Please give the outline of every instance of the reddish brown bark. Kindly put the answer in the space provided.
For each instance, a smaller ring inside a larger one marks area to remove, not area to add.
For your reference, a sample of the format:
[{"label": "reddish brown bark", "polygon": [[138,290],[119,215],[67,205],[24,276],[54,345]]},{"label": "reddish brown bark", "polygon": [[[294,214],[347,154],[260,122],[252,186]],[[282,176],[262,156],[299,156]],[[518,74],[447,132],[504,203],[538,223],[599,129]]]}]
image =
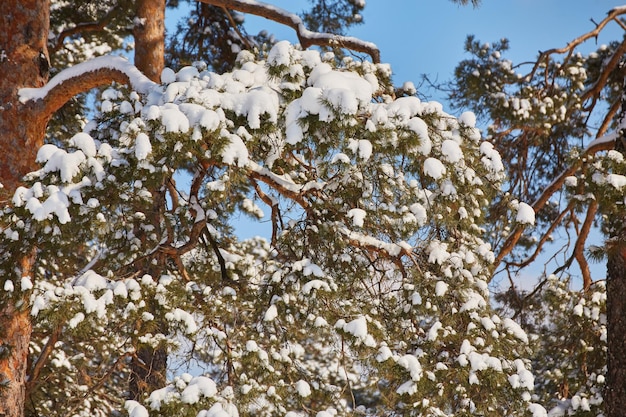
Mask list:
[{"label": "reddish brown bark", "polygon": [[[34,169],[36,151],[43,142],[46,122],[32,116],[31,107],[19,103],[17,91],[23,87],[39,87],[46,83],[48,76],[47,41],[49,25],[49,0],[1,0],[0,5],[0,182],[4,185],[4,189],[0,194],[4,197],[11,195],[25,173]],[[28,350],[32,328],[26,293],[20,297],[0,300],[0,379],[2,383],[0,390],[0,416],[11,417],[23,417],[24,411]],[[25,258],[20,261],[21,275],[30,275],[31,261]],[[1,283],[7,277],[0,277]]]},{"label": "reddish brown bark", "polygon": [[156,82],[160,82],[160,76],[164,66],[165,16],[165,0],[138,0],[136,3],[136,19],[133,33],[135,40],[135,64],[139,70],[143,72],[147,77]]},{"label": "reddish brown bark", "polygon": [[17,93],[20,87],[41,87],[47,80],[47,42],[49,19],[49,0],[2,0],[0,5],[0,181],[9,193],[14,189],[24,174],[32,170],[37,150],[43,141],[46,124],[45,120],[33,119],[29,113],[29,107],[19,104]]},{"label": "reddish brown bark", "polygon": [[23,416],[24,409],[26,388],[26,370],[28,350],[32,328],[29,311],[28,309],[21,310],[17,310],[14,305],[9,305],[1,310],[0,315],[0,325],[3,329],[2,334],[3,338],[10,343],[10,356],[6,359],[0,360],[0,373],[3,379],[3,386],[0,393],[0,416],[13,417]]}]

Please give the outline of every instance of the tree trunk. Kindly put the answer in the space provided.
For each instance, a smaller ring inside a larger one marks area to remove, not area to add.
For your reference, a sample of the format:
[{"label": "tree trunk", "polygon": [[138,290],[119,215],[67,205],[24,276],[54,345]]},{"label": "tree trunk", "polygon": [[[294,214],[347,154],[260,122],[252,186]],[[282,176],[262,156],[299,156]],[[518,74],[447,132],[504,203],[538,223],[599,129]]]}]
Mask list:
[{"label": "tree trunk", "polygon": [[[47,39],[49,28],[49,0],[1,0],[0,5],[0,182],[5,187],[0,192],[0,201],[9,198],[25,174],[34,168],[36,152],[43,142],[47,122],[33,116],[31,107],[23,105],[18,100],[18,90],[23,87],[41,87],[48,79]],[[22,417],[24,413],[29,346],[32,327],[27,293],[17,296],[0,300],[0,417]],[[22,276],[30,276],[31,260],[25,258],[18,261]],[[0,277],[1,287],[6,280],[14,277]]]},{"label": "tree trunk", "polygon": [[[623,416],[626,409],[626,275],[626,215],[608,217],[608,223],[609,237],[607,247],[607,298],[606,302],[607,318],[607,370],[605,390],[603,394],[607,417],[614,417]],[[626,76],[623,81],[621,104],[620,126],[623,126],[626,119]],[[626,133],[623,129],[615,143],[615,149],[625,155]],[[626,68],[626,62],[623,58],[620,64],[621,69]]]},{"label": "tree trunk", "polygon": [[607,266],[607,367],[606,388],[604,394],[604,399],[606,407],[606,417],[613,417],[623,416],[626,409],[626,314],[626,260],[625,231],[622,231],[615,248],[610,251]]},{"label": "tree trunk", "polygon": [[20,417],[24,415],[26,388],[27,358],[32,327],[28,308],[18,309],[14,303],[8,303],[0,308],[0,338],[2,342],[0,349],[1,358],[0,363],[0,373],[2,380],[0,390],[0,416],[7,417]]},{"label": "tree trunk", "polygon": [[21,104],[18,99],[18,90],[23,87],[42,87],[48,79],[47,41],[49,26],[49,0],[1,0],[0,5],[0,180],[5,189],[4,195],[12,194],[24,174],[31,171],[34,167],[36,153],[43,141],[47,121],[37,120],[29,114],[30,108]]},{"label": "tree trunk", "polygon": [[165,0],[137,0],[136,5],[136,17],[133,35],[135,42],[135,56],[134,60],[136,67],[152,80],[156,82],[160,82],[161,73],[164,67],[165,35]]}]

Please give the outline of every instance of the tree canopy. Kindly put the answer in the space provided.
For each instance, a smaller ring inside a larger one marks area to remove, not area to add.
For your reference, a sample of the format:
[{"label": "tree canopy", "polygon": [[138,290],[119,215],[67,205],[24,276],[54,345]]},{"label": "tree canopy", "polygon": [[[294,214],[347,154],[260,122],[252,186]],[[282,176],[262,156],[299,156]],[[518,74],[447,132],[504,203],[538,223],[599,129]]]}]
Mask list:
[{"label": "tree canopy", "polygon": [[[47,13],[32,19],[51,22],[46,48],[31,53],[28,80],[0,87],[0,97],[12,97],[20,121],[33,120],[27,143],[40,143],[32,157],[0,171],[7,185],[0,215],[0,373],[0,400],[22,395],[23,399],[0,406],[0,415],[31,416],[340,416],[344,415],[489,416],[615,415],[625,368],[621,362],[620,294],[626,290],[623,205],[626,169],[622,147],[623,42],[616,42],[584,56],[575,49],[612,21],[622,25],[623,8],[614,9],[595,29],[564,48],[543,51],[525,75],[506,58],[507,40],[490,45],[469,37],[465,46],[470,57],[459,64],[450,91],[450,102],[461,111],[454,117],[439,103],[418,98],[413,88],[396,88],[375,44],[346,36],[348,26],[360,23],[364,1],[313,1],[302,17],[256,1],[204,0],[188,4],[188,15],[166,39],[161,12],[185,4],[177,1],[142,0],[101,2],[42,2]],[[566,258],[542,276],[533,291],[520,290],[514,277],[544,253],[552,234],[560,230],[573,236],[562,245]],[[296,46],[265,33],[248,35],[243,13],[257,13],[294,28],[301,44]],[[241,238],[236,227],[242,216],[268,225],[268,237]],[[590,276],[588,257],[607,258],[609,279]],[[586,240],[595,225],[605,234],[607,244],[601,249]],[[499,292],[492,280],[510,276],[511,287]],[[575,261],[580,269],[582,291],[573,286]],[[18,128],[0,112],[0,129]],[[134,63],[113,53],[135,51]],[[7,63],[16,64],[18,53],[9,48]],[[0,136],[7,150],[12,142]]]}]

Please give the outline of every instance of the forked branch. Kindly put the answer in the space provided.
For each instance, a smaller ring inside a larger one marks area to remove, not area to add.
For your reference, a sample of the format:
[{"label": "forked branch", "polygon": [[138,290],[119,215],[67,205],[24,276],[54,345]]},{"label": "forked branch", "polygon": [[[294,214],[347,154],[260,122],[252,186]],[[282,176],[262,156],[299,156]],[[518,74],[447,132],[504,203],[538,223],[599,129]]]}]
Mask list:
[{"label": "forked branch", "polygon": [[595,29],[586,33],[571,41],[564,47],[551,49],[541,52],[530,74],[534,74],[542,63],[549,59],[550,55],[559,54],[566,54],[565,63],[571,57],[576,47],[590,39],[596,38],[606,25],[612,21],[615,21],[623,27],[618,17],[626,13],[626,6],[622,6],[611,9],[607,14],[607,15],[601,22],[597,23]]}]

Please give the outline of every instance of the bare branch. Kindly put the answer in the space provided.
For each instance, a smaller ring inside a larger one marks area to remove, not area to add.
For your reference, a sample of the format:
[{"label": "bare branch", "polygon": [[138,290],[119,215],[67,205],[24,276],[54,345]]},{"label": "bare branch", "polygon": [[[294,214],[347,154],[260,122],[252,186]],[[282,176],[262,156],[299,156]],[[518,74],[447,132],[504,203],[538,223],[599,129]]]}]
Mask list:
[{"label": "bare branch", "polygon": [[590,287],[592,283],[590,269],[588,263],[584,255],[584,244],[588,237],[596,214],[598,209],[598,202],[594,199],[589,206],[583,226],[579,235],[576,241],[573,254],[579,265],[583,276],[583,288],[586,292]]},{"label": "bare branch", "polygon": [[269,4],[251,0],[197,0],[203,3],[226,8],[263,17],[290,27],[294,29],[303,48],[308,48],[313,45],[322,46],[340,47],[368,54],[374,63],[380,63],[380,53],[375,44],[363,41],[357,38],[309,31],[305,27],[301,18],[295,14],[286,11],[282,9]]},{"label": "bare branch", "polygon": [[257,181],[252,178],[249,178],[257,194],[261,200],[271,208],[272,214],[272,233],[271,242],[272,246],[275,246],[278,233],[278,224],[280,220],[282,226],[282,221],[280,217],[280,211],[279,207],[277,203],[272,197],[268,195],[262,190]]},{"label": "bare branch", "polygon": [[612,121],[614,120],[615,116],[620,109],[621,105],[621,101],[616,101],[611,105],[598,130],[597,135],[601,136],[605,135]]},{"label": "bare branch", "polygon": [[41,372],[54,348],[57,341],[61,332],[61,327],[57,327],[52,333],[49,337],[47,341],[35,363],[33,369],[28,378],[26,385],[26,390],[30,393],[36,385],[39,378]]},{"label": "bare branch", "polygon": [[252,47],[247,37],[242,34],[230,11],[226,7],[222,7],[222,9],[227,17],[233,29],[236,33],[240,39],[245,45],[248,49],[252,49]]},{"label": "bare branch", "polygon": [[582,95],[582,99],[585,100],[592,97],[595,99],[600,93],[600,92],[606,85],[606,83],[610,75],[613,71],[619,64],[623,57],[626,53],[626,40],[621,42],[619,46],[608,62],[604,67],[600,75],[597,80],[590,89],[589,89]]},{"label": "bare branch", "polygon": [[[590,143],[580,156],[578,160],[556,177],[553,181],[543,192],[531,206],[536,213],[543,208],[545,204],[563,185],[567,177],[572,175],[581,167],[586,156],[590,156],[602,151],[610,150],[614,148],[614,143],[617,137],[617,133],[613,133],[596,139]],[[510,253],[519,240],[524,230],[524,226],[517,226],[505,242],[496,257],[495,262],[496,266],[501,263],[504,258]]]},{"label": "bare branch", "polygon": [[544,60],[548,60],[551,54],[563,54],[567,53],[564,63],[568,61],[576,47],[588,40],[592,38],[596,38],[606,25],[612,21],[618,22],[619,25],[623,27],[620,23],[618,17],[623,14],[626,14],[626,6],[621,6],[613,9],[608,12],[606,17],[599,23],[596,24],[596,28],[593,30],[584,34],[568,43],[567,46],[560,48],[554,48],[541,52],[530,74],[534,74]]}]

